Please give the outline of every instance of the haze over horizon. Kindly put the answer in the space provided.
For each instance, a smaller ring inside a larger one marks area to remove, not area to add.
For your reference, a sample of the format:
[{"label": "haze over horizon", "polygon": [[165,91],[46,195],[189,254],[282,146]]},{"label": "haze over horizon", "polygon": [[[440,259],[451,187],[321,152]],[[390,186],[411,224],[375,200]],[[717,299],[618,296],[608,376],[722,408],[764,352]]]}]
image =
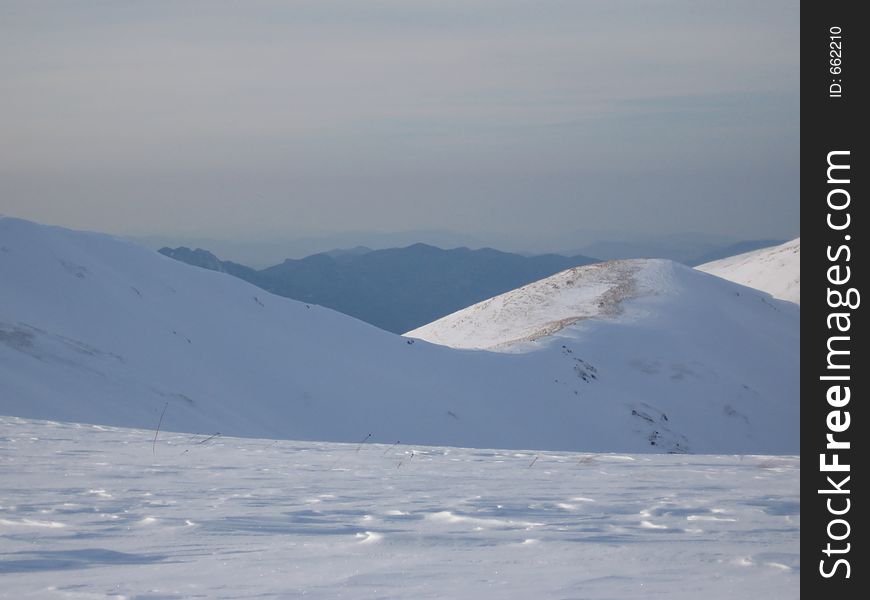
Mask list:
[{"label": "haze over horizon", "polygon": [[[48,223],[131,236],[185,239],[262,240],[438,230],[509,250],[554,250],[574,231],[610,231],[637,238],[694,232],[731,239],[789,239],[799,234],[799,6],[797,2],[663,3],[642,6],[627,2],[543,3],[470,1],[357,3],[341,0],[313,2],[228,2],[57,4],[50,9],[22,1],[0,6],[0,71],[3,75],[0,120],[0,213]],[[531,240],[553,240],[549,248],[531,248]]]}]

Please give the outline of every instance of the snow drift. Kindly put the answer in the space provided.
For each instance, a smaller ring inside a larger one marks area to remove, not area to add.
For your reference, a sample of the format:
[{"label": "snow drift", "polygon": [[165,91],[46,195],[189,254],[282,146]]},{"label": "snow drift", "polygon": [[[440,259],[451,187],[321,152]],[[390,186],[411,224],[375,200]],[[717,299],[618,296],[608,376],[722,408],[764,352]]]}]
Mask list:
[{"label": "snow drift", "polygon": [[700,265],[697,269],[737,283],[764,291],[777,298],[800,304],[800,237],[781,245],[762,249],[730,257]]},{"label": "snow drift", "polygon": [[0,415],[154,428],[165,407],[164,430],[307,440],[358,441],[371,434],[371,441],[478,447],[637,452],[790,453],[798,452],[799,393],[799,307],[668,261],[624,261],[596,267],[600,283],[573,282],[581,303],[598,311],[565,317],[553,307],[563,302],[557,286],[549,306],[529,298],[527,313],[554,311],[547,323],[566,318],[565,327],[521,328],[521,351],[503,353],[457,350],[394,335],[330,310],[278,297],[228,275],[188,266],[121,239],[0,218]]}]

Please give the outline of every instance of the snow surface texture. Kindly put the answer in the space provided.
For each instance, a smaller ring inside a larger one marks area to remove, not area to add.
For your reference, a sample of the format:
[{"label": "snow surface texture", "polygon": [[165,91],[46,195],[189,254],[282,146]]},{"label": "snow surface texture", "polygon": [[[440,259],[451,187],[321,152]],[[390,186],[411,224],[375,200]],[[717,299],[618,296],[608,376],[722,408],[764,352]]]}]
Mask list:
[{"label": "snow surface texture", "polygon": [[[108,236],[39,225],[16,219],[0,219],[0,414],[32,418],[154,428],[164,412],[164,430],[257,437],[350,442],[372,433],[370,441],[475,447],[634,452],[797,453],[799,448],[799,307],[669,261],[623,261],[580,269],[572,292],[589,312],[558,312],[559,298],[546,305],[550,321],[568,318],[574,325],[546,329],[547,337],[521,343],[522,352],[503,353],[457,350],[393,335],[334,311],[278,297],[225,274],[191,267],[134,244]],[[547,296],[529,297],[525,310],[532,316]],[[536,337],[524,330],[508,339]]]},{"label": "snow surface texture", "polygon": [[339,598],[503,598],[672,599],[797,598],[799,594],[799,461],[798,457],[583,454],[377,445],[353,445],[161,434],[152,455],[153,432],[0,418],[0,463],[5,479],[0,491],[0,598]]},{"label": "snow surface texture", "polygon": [[696,267],[697,269],[740,284],[762,290],[777,298],[800,304],[800,237],[781,245],[762,249],[707,263]]}]

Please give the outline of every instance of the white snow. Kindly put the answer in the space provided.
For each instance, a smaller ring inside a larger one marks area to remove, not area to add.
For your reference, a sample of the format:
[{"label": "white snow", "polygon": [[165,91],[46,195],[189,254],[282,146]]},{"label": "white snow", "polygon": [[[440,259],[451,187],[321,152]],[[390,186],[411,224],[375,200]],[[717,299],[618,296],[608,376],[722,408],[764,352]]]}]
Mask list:
[{"label": "white snow", "polygon": [[[618,260],[573,268],[468,307],[405,334],[412,337],[456,348],[482,349],[510,351],[526,351],[534,347],[520,343],[548,337],[586,319],[614,319],[622,314],[625,301],[636,297],[656,295],[670,290],[657,288],[655,284],[663,281],[660,273],[674,268],[670,261],[642,260]],[[653,279],[659,280],[649,285]]]},{"label": "white snow", "polygon": [[163,431],[311,440],[382,442],[476,447],[635,452],[796,453],[799,445],[799,307],[668,261],[623,261],[567,272],[520,289],[518,302],[501,302],[503,322],[482,312],[480,335],[495,343],[526,339],[502,352],[459,350],[396,336],[330,310],[277,297],[233,277],[185,265],[134,244],[104,235],[49,227],[15,219],[0,219],[0,414],[154,429],[164,409]]},{"label": "white snow", "polygon": [[120,429],[0,417],[0,596],[19,599],[112,598],[400,598],[509,599],[546,598],[711,600],[741,598],[796,598],[799,594],[799,458],[790,456],[612,455],[407,446],[340,444],[218,437],[201,444],[205,437],[161,432],[152,453],[153,430]]},{"label": "white snow", "polygon": [[551,335],[581,320],[598,317],[613,317],[620,313],[622,301],[648,291],[637,289],[637,275],[640,270],[660,268],[654,261],[624,260],[572,268],[544,279],[478,303],[409,332],[404,335],[457,348],[504,349],[519,342],[534,340]]},{"label": "white snow", "polygon": [[740,284],[767,292],[776,298],[800,304],[800,237],[781,245],[762,249],[730,257],[700,265],[697,269]]}]

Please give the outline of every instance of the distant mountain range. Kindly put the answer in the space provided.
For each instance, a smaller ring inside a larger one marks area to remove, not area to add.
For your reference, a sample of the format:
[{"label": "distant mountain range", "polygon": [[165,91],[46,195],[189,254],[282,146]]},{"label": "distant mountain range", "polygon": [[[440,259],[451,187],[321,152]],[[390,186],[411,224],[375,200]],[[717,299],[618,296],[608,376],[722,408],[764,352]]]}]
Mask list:
[{"label": "distant mountain range", "polygon": [[307,237],[298,233],[279,238],[261,235],[253,239],[233,238],[198,237],[192,234],[131,237],[127,239],[157,250],[164,247],[174,248],[182,246],[207,249],[223,260],[230,260],[259,270],[281,262],[287,258],[300,259],[318,253],[350,252],[403,248],[418,242],[441,248],[493,248],[526,256],[553,254],[568,256],[582,255],[604,260],[631,258],[665,258],[693,266],[728,256],[782,243],[792,236],[759,240],[728,235],[687,232],[654,235],[613,231],[579,230],[568,232],[535,232],[527,234],[464,234],[446,231],[417,230],[386,233],[359,231]]},{"label": "distant mountain range", "polygon": [[589,264],[598,261],[585,255],[565,256],[553,254],[526,256],[486,248],[475,250],[466,248],[444,249],[420,243],[408,247],[376,250],[360,247],[315,254],[302,259],[287,259],[283,263],[259,270],[221,259],[207,250],[182,247],[160,249],[160,253],[185,263],[216,271],[229,273],[273,293],[293,299],[334,309],[394,333],[400,333],[411,330],[475,303],[573,267]]}]

